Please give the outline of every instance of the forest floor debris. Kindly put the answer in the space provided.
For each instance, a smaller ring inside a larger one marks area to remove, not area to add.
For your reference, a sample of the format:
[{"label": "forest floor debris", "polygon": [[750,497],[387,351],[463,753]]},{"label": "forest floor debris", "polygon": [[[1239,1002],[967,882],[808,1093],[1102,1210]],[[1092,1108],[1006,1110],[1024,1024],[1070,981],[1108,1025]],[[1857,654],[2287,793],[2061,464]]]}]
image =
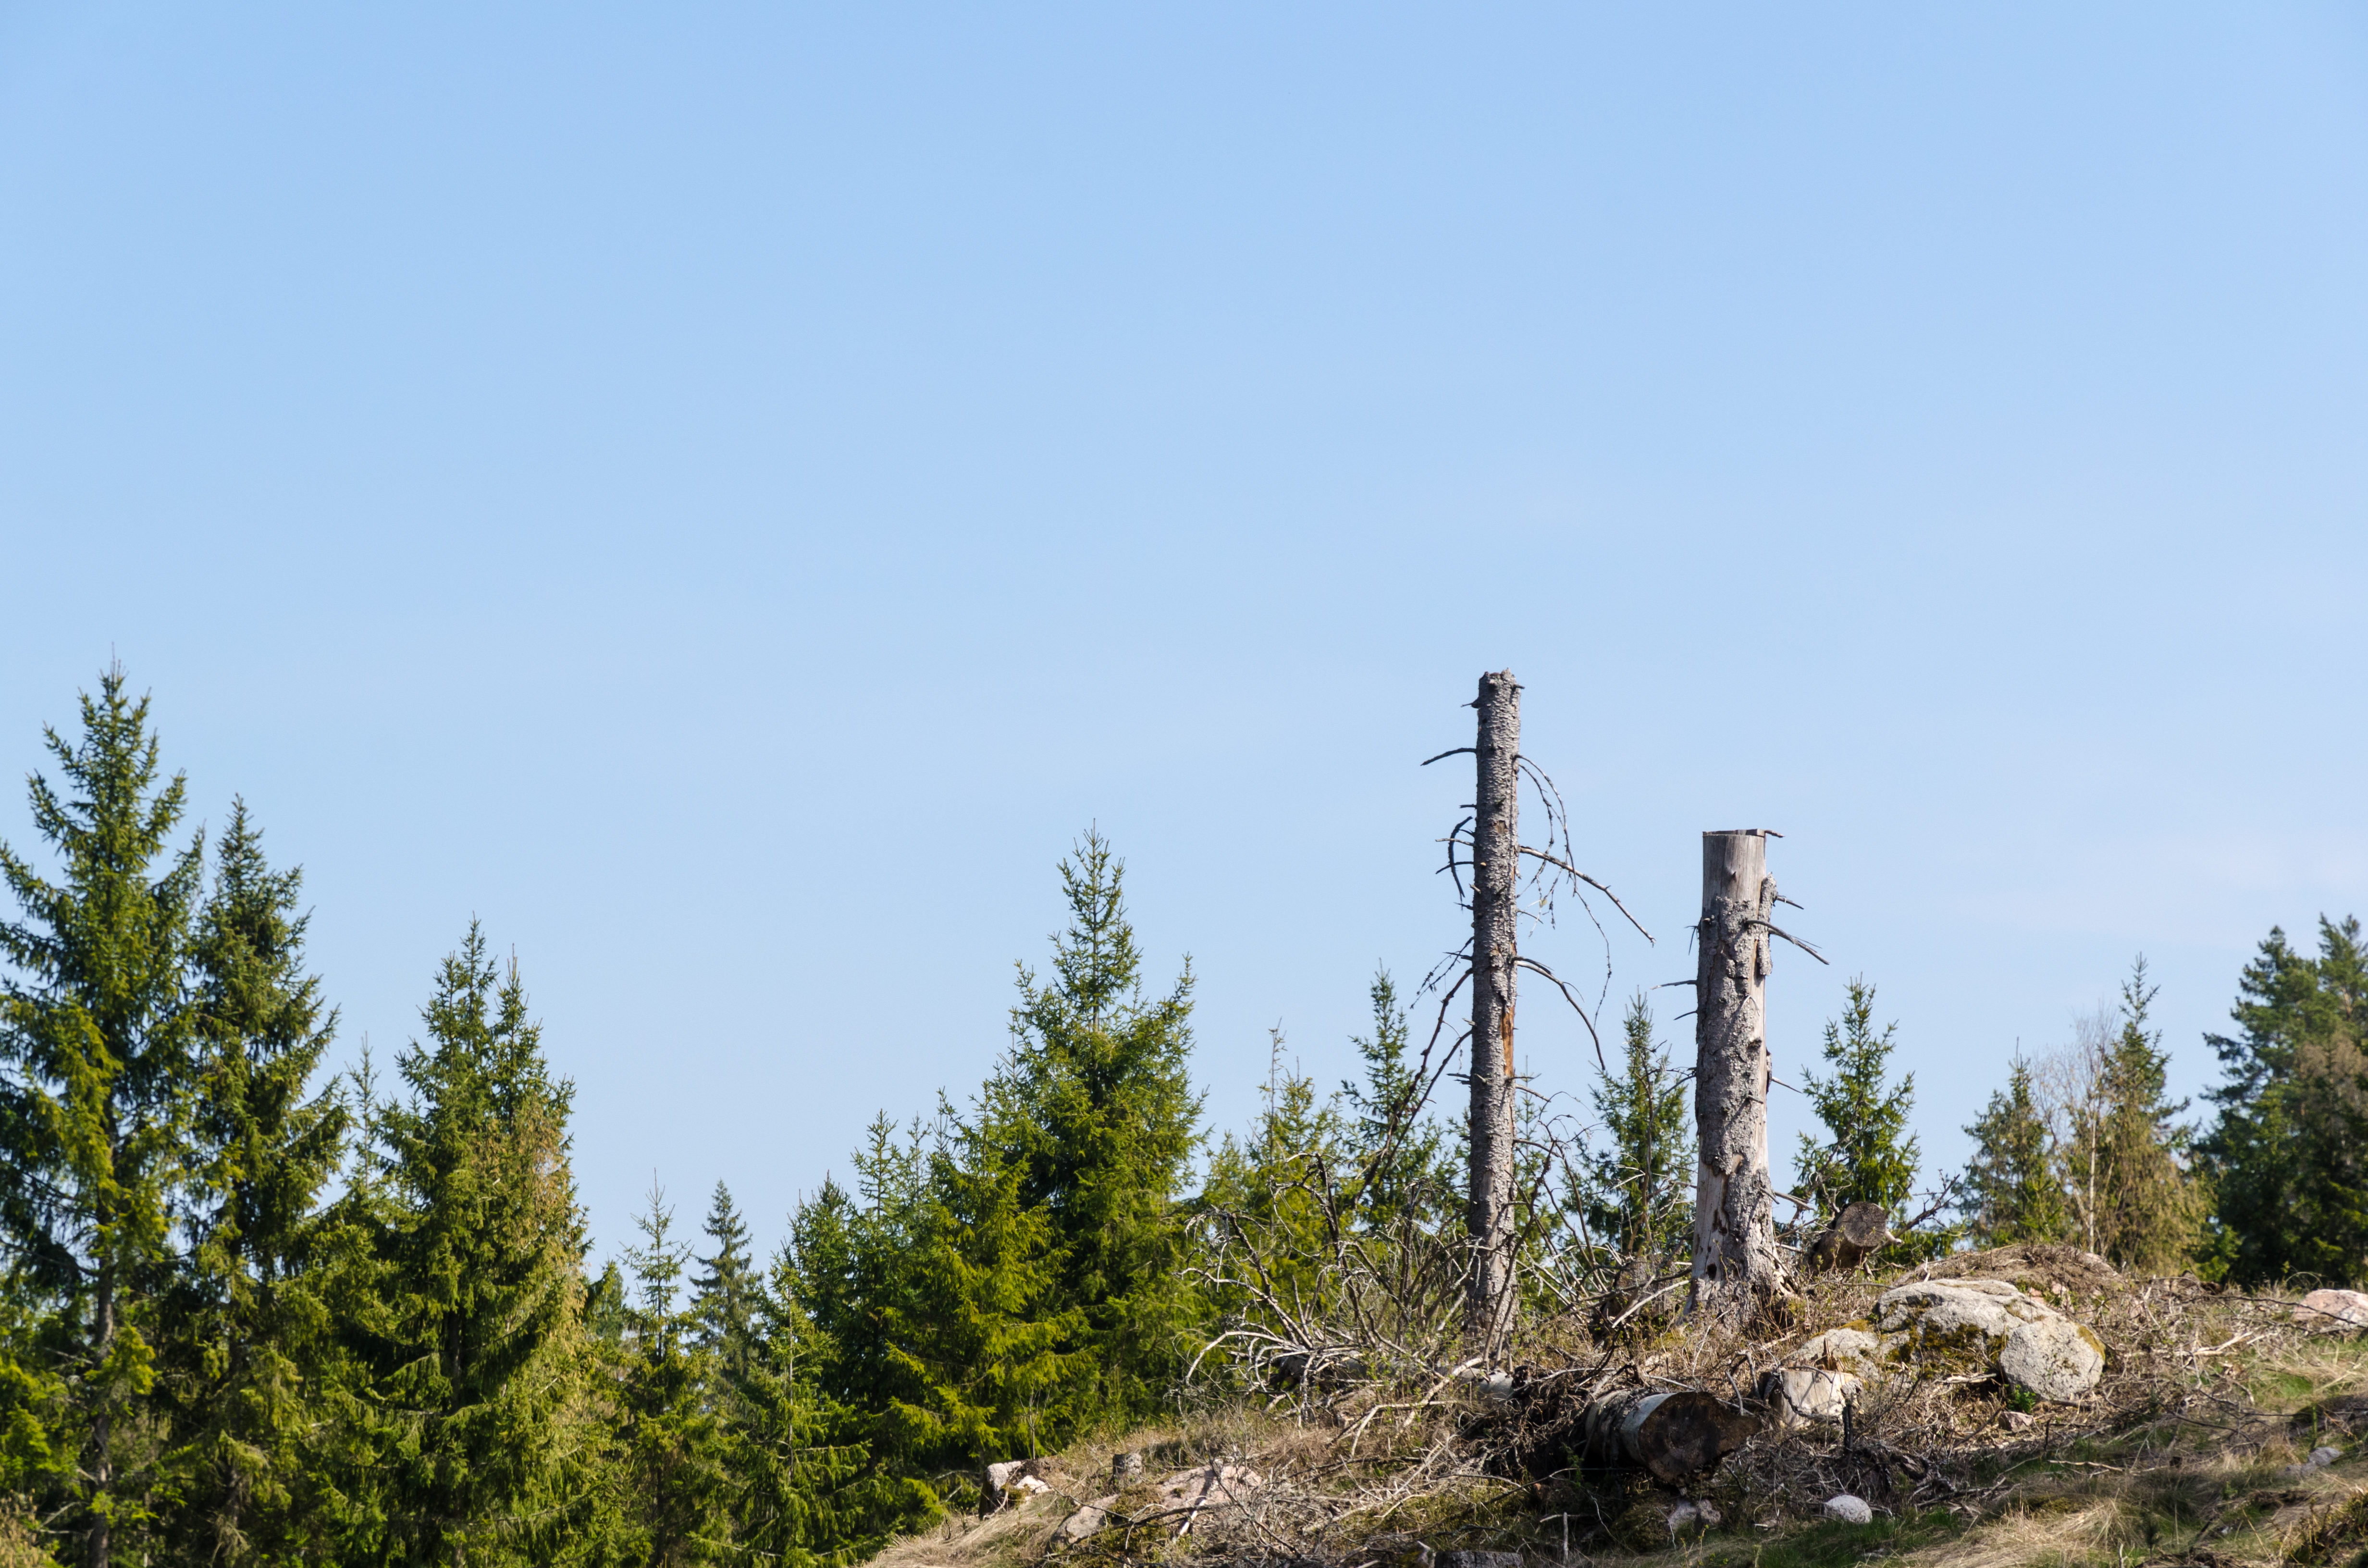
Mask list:
[{"label": "forest floor debris", "polygon": [[[1529,1566],[1664,1562],[1674,1568],[1771,1568],[1888,1559],[1941,1568],[2038,1563],[2333,1565],[2368,1559],[2368,1335],[2296,1311],[2299,1293],[2224,1291],[2192,1278],[2125,1279],[2076,1249],[2013,1248],[1946,1259],[1880,1278],[1862,1271],[1813,1281],[1787,1334],[1764,1339],[1679,1324],[1616,1349],[1625,1376],[1668,1390],[1721,1390],[1760,1413],[1757,1430],[1711,1471],[1673,1483],[1543,1449],[1521,1423],[1544,1404],[1526,1394],[1508,1408],[1456,1380],[1425,1399],[1375,1386],[1334,1386],[1269,1408],[1222,1400],[1162,1430],[1121,1434],[1028,1467],[1046,1488],[981,1521],[956,1520],[890,1548],[885,1568],[1010,1568],[1186,1561],[1337,1568],[1438,1568],[1454,1553],[1510,1552]],[[1903,1281],[1943,1278],[2002,1278],[2093,1330],[2106,1354],[2095,1388],[2075,1403],[2041,1402],[2008,1379],[1930,1364],[1854,1390],[1847,1420],[1781,1422],[1749,1395],[1789,1352],[1818,1334],[1871,1321],[1877,1299]],[[1604,1361],[1579,1321],[1541,1324],[1529,1336],[1524,1389]],[[1113,1493],[1113,1457],[1141,1453],[1144,1470]],[[1830,1500],[1863,1503],[1865,1523],[1837,1517]]]}]

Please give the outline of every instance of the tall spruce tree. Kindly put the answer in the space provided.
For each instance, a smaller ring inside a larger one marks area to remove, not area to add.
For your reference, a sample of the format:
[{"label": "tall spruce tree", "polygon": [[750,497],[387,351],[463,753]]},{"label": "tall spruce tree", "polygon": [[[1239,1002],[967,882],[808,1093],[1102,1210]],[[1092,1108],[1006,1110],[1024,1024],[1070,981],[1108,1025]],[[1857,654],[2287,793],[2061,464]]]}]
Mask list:
[{"label": "tall spruce tree", "polygon": [[561,1554],[551,1535],[571,1517],[558,1496],[564,1411],[579,1362],[584,1234],[568,1162],[571,1085],[550,1075],[516,963],[498,972],[474,921],[459,950],[445,960],[424,1018],[427,1038],[397,1058],[407,1097],[367,1108],[375,1168],[353,1203],[380,1221],[374,1299],[353,1330],[371,1378],[365,1402],[373,1441],[366,1471],[357,1476],[347,1561],[411,1564],[541,1562]]},{"label": "tall spruce tree", "polygon": [[1052,979],[1044,984],[1022,966],[1008,1051],[985,1086],[962,1140],[966,1180],[974,1198],[994,1188],[997,1168],[1015,1172],[1018,1208],[1045,1213],[1057,1262],[1054,1303],[1080,1314],[1097,1384],[1076,1407],[1084,1419],[1151,1415],[1185,1360],[1199,1309],[1180,1265],[1187,1245],[1182,1188],[1198,1139],[1201,1101],[1188,1079],[1192,980],[1189,963],[1167,993],[1147,997],[1141,985],[1141,961],[1122,898],[1123,867],[1099,833],[1089,832],[1059,869],[1071,924],[1054,941]]},{"label": "tall spruce tree", "polygon": [[2185,1167],[2189,1133],[2176,1119],[2188,1106],[2166,1097],[2168,1053],[2160,1048],[2160,1032],[2148,1029],[2150,1005],[2157,994],[2141,955],[2122,989],[2120,1028],[2101,1054],[2094,1092],[2075,1107],[2066,1150],[2067,1185],[2092,1247],[2122,1267],[2149,1273],[2170,1273],[2187,1266],[2200,1240],[2205,1194]]},{"label": "tall spruce tree", "polygon": [[1804,1089],[1827,1134],[1823,1142],[1803,1133],[1796,1156],[1795,1189],[1827,1219],[1853,1202],[1875,1203],[1898,1220],[1914,1186],[1919,1160],[1918,1141],[1907,1131],[1914,1096],[1914,1074],[1904,1074],[1896,1087],[1887,1083],[1887,1063],[1896,1045],[1896,1024],[1875,1032],[1872,1024],[1875,988],[1858,977],[1850,982],[1843,1017],[1826,1025],[1821,1053],[1831,1070],[1830,1074],[1805,1074]]},{"label": "tall spruce tree", "polygon": [[320,1198],[344,1157],[348,1114],[333,1091],[310,1092],[336,1019],[302,962],[307,916],[300,912],[301,871],[272,871],[243,801],[238,801],[217,848],[215,879],[194,939],[199,1062],[183,1222],[188,1248],[177,1280],[164,1293],[157,1398],[168,1446],[160,1468],[168,1549],[184,1559],[236,1566],[317,1560],[333,1506],[319,1460],[334,1389],[343,1382],[324,1270],[336,1249],[323,1245]]},{"label": "tall spruce tree", "polygon": [[2207,1093],[2218,1114],[2198,1152],[2215,1197],[2206,1267],[2248,1287],[2299,1275],[2332,1284],[2359,1285],[2368,1266],[2368,949],[2356,918],[2336,922],[2321,916],[2316,957],[2292,945],[2283,930],[2274,928],[2242,973],[2232,1016],[2239,1032],[2205,1037],[2222,1062],[2224,1081]]},{"label": "tall spruce tree", "polygon": [[1975,1240],[1985,1247],[2021,1242],[2063,1242],[2071,1233],[2072,1220],[2052,1131],[2036,1094],[2031,1065],[2019,1054],[2011,1061],[2008,1085],[1994,1093],[1980,1118],[1964,1129],[1976,1149],[1964,1176],[1961,1211]]},{"label": "tall spruce tree", "polygon": [[1582,1213],[1590,1232],[1626,1259],[1657,1260],[1683,1249],[1690,1236],[1695,1162],[1683,1081],[1670,1072],[1668,1048],[1654,1041],[1654,1022],[1645,996],[1634,996],[1623,1020],[1623,1054],[1617,1073],[1604,1074],[1590,1095],[1607,1141],[1604,1150],[1579,1164],[1571,1176],[1570,1203]]},{"label": "tall spruce tree", "polygon": [[21,915],[0,926],[0,951],[12,970],[0,983],[0,1213],[19,1288],[46,1319],[35,1377],[49,1378],[62,1399],[42,1446],[72,1460],[51,1471],[65,1489],[55,1514],[75,1556],[93,1568],[145,1555],[158,1445],[145,1405],[153,1385],[157,1296],[170,1279],[172,1202],[186,1153],[199,1015],[190,999],[187,964],[204,875],[201,839],[176,851],[169,842],[185,811],[186,779],[159,782],[159,744],[148,728],[149,699],[130,698],[120,665],[104,673],[97,697],[82,697],[80,738],[43,731],[65,789],[36,774],[28,788],[34,827],[56,855],[62,876],[53,882],[3,844],[0,869]]},{"label": "tall spruce tree", "polygon": [[713,1359],[723,1389],[729,1390],[745,1375],[757,1335],[757,1320],[764,1287],[749,1250],[749,1231],[724,1182],[718,1180],[703,1228],[712,1250],[696,1257],[700,1272],[691,1280],[691,1311],[696,1346]]}]

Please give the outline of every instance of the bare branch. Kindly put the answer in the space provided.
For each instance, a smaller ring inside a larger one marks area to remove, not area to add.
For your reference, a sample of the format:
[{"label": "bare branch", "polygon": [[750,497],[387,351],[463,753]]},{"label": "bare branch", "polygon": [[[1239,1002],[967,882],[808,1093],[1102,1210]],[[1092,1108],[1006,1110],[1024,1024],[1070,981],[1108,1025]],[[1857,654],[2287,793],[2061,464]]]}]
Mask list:
[{"label": "bare branch", "polygon": [[1518,851],[1552,865],[1602,892],[1650,944],[1655,941],[1651,935],[1607,886],[1559,857],[1521,845]]},{"label": "bare branch", "polygon": [[1587,1027],[1599,1059],[1599,1066],[1608,1074],[1608,1063],[1604,1057],[1600,1038],[1584,1008],[1564,983],[1545,966],[1525,956],[1517,955],[1514,961],[1517,967],[1529,970],[1541,975],[1555,985]]}]

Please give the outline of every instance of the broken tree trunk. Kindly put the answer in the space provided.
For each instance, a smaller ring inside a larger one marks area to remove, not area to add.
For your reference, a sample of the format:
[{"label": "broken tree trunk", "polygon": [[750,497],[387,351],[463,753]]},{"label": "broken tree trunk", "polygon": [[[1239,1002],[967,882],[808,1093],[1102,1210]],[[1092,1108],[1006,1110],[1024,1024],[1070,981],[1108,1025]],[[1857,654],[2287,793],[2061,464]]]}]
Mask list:
[{"label": "broken tree trunk", "polygon": [[1765,830],[1738,830],[1703,835],[1703,895],[1698,937],[1696,1106],[1699,1158],[1692,1270],[1692,1306],[1759,1316],[1790,1295],[1773,1237],[1773,1190],[1768,1162],[1767,1098],[1771,1074],[1765,1028],[1764,994],[1771,964],[1770,935],[1776,885],[1767,872]]},{"label": "broken tree trunk", "polygon": [[1512,1210],[1515,1158],[1514,1073],[1514,1011],[1517,949],[1519,686],[1508,670],[1483,675],[1477,690],[1477,778],[1472,847],[1473,915],[1468,1231],[1473,1251],[1464,1312],[1465,1337],[1493,1362],[1508,1332],[1513,1303]]},{"label": "broken tree trunk", "polygon": [[1892,1238],[1887,1211],[1879,1204],[1862,1201],[1847,1205],[1829,1225],[1811,1239],[1806,1250],[1811,1267],[1825,1270],[1853,1268]]},{"label": "broken tree trunk", "polygon": [[1760,1426],[1757,1416],[1710,1392],[1700,1391],[1664,1392],[1637,1389],[1607,1395],[1589,1404],[1585,1416],[1585,1456],[1603,1464],[1641,1466],[1662,1483],[1674,1483],[1709,1469],[1745,1443]]}]

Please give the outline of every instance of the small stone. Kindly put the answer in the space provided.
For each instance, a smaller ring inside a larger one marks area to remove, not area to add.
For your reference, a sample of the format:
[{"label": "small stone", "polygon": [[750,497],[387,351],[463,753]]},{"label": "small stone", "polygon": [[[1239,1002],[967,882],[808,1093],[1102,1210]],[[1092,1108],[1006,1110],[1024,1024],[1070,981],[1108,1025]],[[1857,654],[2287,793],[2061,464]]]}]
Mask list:
[{"label": "small stone", "polygon": [[1060,1528],[1060,1534],[1067,1539],[1081,1540],[1097,1532],[1108,1525],[1110,1509],[1117,1501],[1114,1495],[1085,1504],[1065,1519]]},{"label": "small stone", "polygon": [[1709,1500],[1700,1500],[1693,1504],[1703,1528],[1716,1529],[1723,1522],[1722,1512]]},{"label": "small stone", "polygon": [[1872,1523],[1873,1510],[1868,1503],[1854,1495],[1844,1494],[1830,1498],[1824,1504],[1824,1511],[1828,1517],[1857,1525]]},{"label": "small stone", "polygon": [[2323,1468],[2334,1463],[2341,1457],[2340,1450],[2331,1446],[2322,1446],[2313,1449],[2307,1457],[2306,1462],[2315,1468]]},{"label": "small stone", "polygon": [[2034,1425],[2035,1418],[2031,1413],[2007,1409],[2000,1414],[2000,1423],[2009,1430],[2018,1431],[2026,1430]]},{"label": "small stone", "polygon": [[1439,1553],[1436,1559],[1437,1568],[1522,1568],[1520,1554],[1516,1551],[1454,1551]]},{"label": "small stone", "polygon": [[1051,1491],[1049,1484],[1039,1478],[1030,1475],[1021,1477],[1006,1489],[1008,1494],[1022,1498],[1031,1497]]}]

